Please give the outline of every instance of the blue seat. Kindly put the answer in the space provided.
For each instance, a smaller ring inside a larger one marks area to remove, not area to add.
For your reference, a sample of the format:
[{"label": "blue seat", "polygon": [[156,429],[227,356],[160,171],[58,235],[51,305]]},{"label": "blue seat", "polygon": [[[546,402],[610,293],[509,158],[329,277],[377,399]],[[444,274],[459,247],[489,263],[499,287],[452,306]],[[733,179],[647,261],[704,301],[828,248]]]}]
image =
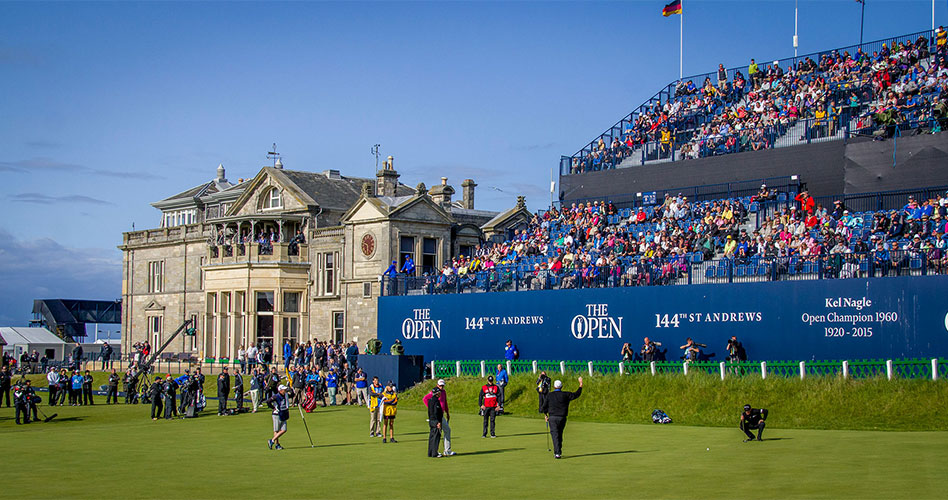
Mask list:
[{"label": "blue seat", "polygon": [[705,273],[705,277],[709,279],[713,278],[715,275],[715,266],[713,265],[709,265],[711,266],[708,266]]},{"label": "blue seat", "polygon": [[910,268],[913,269],[921,269],[922,267],[922,259],[918,258],[912,258],[910,261]]},{"label": "blue seat", "polygon": [[727,273],[728,269],[726,264],[723,263],[717,267],[716,274],[718,278],[723,278],[727,277]]}]

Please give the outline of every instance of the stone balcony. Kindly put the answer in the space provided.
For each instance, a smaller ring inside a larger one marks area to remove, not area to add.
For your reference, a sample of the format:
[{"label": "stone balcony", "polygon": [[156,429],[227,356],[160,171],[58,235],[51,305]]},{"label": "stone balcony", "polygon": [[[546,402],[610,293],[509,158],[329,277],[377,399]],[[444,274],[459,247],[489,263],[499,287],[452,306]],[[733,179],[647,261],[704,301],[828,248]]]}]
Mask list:
[{"label": "stone balcony", "polygon": [[255,242],[231,245],[220,245],[208,247],[208,265],[226,265],[246,263],[309,263],[308,244],[295,245],[297,251],[291,252],[290,243],[272,243],[269,250],[261,247],[261,245]]}]

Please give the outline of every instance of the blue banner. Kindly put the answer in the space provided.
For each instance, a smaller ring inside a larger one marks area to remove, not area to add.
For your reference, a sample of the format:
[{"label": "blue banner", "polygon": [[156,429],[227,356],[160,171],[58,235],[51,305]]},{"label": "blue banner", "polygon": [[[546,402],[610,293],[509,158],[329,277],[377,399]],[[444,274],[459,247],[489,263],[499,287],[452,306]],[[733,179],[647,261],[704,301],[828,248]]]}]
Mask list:
[{"label": "blue banner", "polygon": [[687,336],[708,346],[702,351],[716,360],[727,359],[727,338],[736,334],[751,360],[871,359],[948,357],[948,277],[940,276],[861,279],[562,290],[381,297],[379,301],[378,337],[386,347],[400,338],[407,354],[421,354],[427,359],[503,359],[505,342],[509,338],[519,347],[521,359],[560,360],[619,360],[622,345],[628,341],[637,353],[646,337],[662,343],[669,360],[679,359]]}]

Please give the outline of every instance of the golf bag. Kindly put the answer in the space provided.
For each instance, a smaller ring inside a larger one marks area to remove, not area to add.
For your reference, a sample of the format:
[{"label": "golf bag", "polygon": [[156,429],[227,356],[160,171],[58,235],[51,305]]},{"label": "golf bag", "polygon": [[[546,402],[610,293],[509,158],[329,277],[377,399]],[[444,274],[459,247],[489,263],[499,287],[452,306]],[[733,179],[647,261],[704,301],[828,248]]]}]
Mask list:
[{"label": "golf bag", "polygon": [[654,409],[651,415],[653,423],[660,424],[667,424],[672,423],[672,419],[661,409]]},{"label": "golf bag", "polygon": [[199,392],[197,397],[196,404],[196,411],[200,411],[207,407],[207,403],[206,398],[203,392]]},{"label": "golf bag", "polygon": [[306,391],[305,399],[302,406],[304,410],[308,413],[312,411],[316,406],[316,401],[315,394],[313,386],[307,386]]}]

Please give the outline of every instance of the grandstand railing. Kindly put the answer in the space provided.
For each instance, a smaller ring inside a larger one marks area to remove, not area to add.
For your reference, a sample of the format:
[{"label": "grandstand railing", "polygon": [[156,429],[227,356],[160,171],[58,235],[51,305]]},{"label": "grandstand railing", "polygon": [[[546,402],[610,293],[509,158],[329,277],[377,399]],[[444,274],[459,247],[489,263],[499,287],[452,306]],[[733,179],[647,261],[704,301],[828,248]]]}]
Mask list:
[{"label": "grandstand railing", "polygon": [[[526,257],[524,263],[495,266],[489,270],[449,275],[437,274],[425,276],[385,275],[382,279],[382,296],[447,294],[630,287],[635,286],[664,286],[694,284],[748,283],[754,282],[865,278],[879,278],[895,276],[920,276],[939,275],[948,273],[940,252],[936,255],[928,253],[935,251],[891,250],[882,253],[874,251],[860,253],[829,253],[818,255],[777,257],[737,256],[706,260],[700,251],[669,258],[645,258],[623,257],[618,265],[557,272],[531,267],[531,263],[547,262],[547,257]],[[717,241],[714,248],[723,247],[723,241]]]},{"label": "grandstand railing", "polygon": [[[656,103],[660,104],[675,98],[678,82],[694,81],[696,86],[701,86],[706,78],[717,84],[717,71],[689,76],[673,81],[646,101],[635,110],[627,115],[584,147],[571,156],[562,156],[560,164],[560,175],[571,175],[572,159],[582,159],[592,154],[601,139],[609,147],[614,138],[622,139],[627,128],[636,121],[640,114],[648,112]],[[859,50],[868,55],[880,50],[884,43],[894,47],[898,42],[915,41],[924,36],[928,42],[929,53],[933,55],[935,46],[934,33],[931,29],[913,33],[900,35],[855,45],[811,53],[775,61],[782,69],[796,68],[798,62],[809,58],[818,64],[824,55],[848,52],[855,55]],[[748,85],[752,85],[748,72],[749,66],[727,68],[728,80],[733,84],[733,76],[739,71],[743,74]],[[759,66],[762,73],[773,65],[762,62]],[[614,168],[619,162],[610,162],[608,168]],[[743,89],[739,89],[741,94],[747,93],[747,86]],[[775,140],[771,147],[781,147]],[[643,150],[643,163],[646,156]],[[795,145],[800,141],[794,141]]]},{"label": "grandstand railing", "polygon": [[935,380],[948,378],[948,358],[910,358],[888,360],[764,361],[639,361],[612,361],[490,360],[433,360],[429,366],[429,374],[432,379],[460,377],[464,376],[483,377],[494,374],[496,365],[504,365],[511,376],[528,374],[535,375],[542,371],[551,374],[623,375],[627,374],[676,375],[688,375],[692,373],[701,373],[725,378],[739,376],[782,377],[818,377],[910,379],[926,379]]}]

